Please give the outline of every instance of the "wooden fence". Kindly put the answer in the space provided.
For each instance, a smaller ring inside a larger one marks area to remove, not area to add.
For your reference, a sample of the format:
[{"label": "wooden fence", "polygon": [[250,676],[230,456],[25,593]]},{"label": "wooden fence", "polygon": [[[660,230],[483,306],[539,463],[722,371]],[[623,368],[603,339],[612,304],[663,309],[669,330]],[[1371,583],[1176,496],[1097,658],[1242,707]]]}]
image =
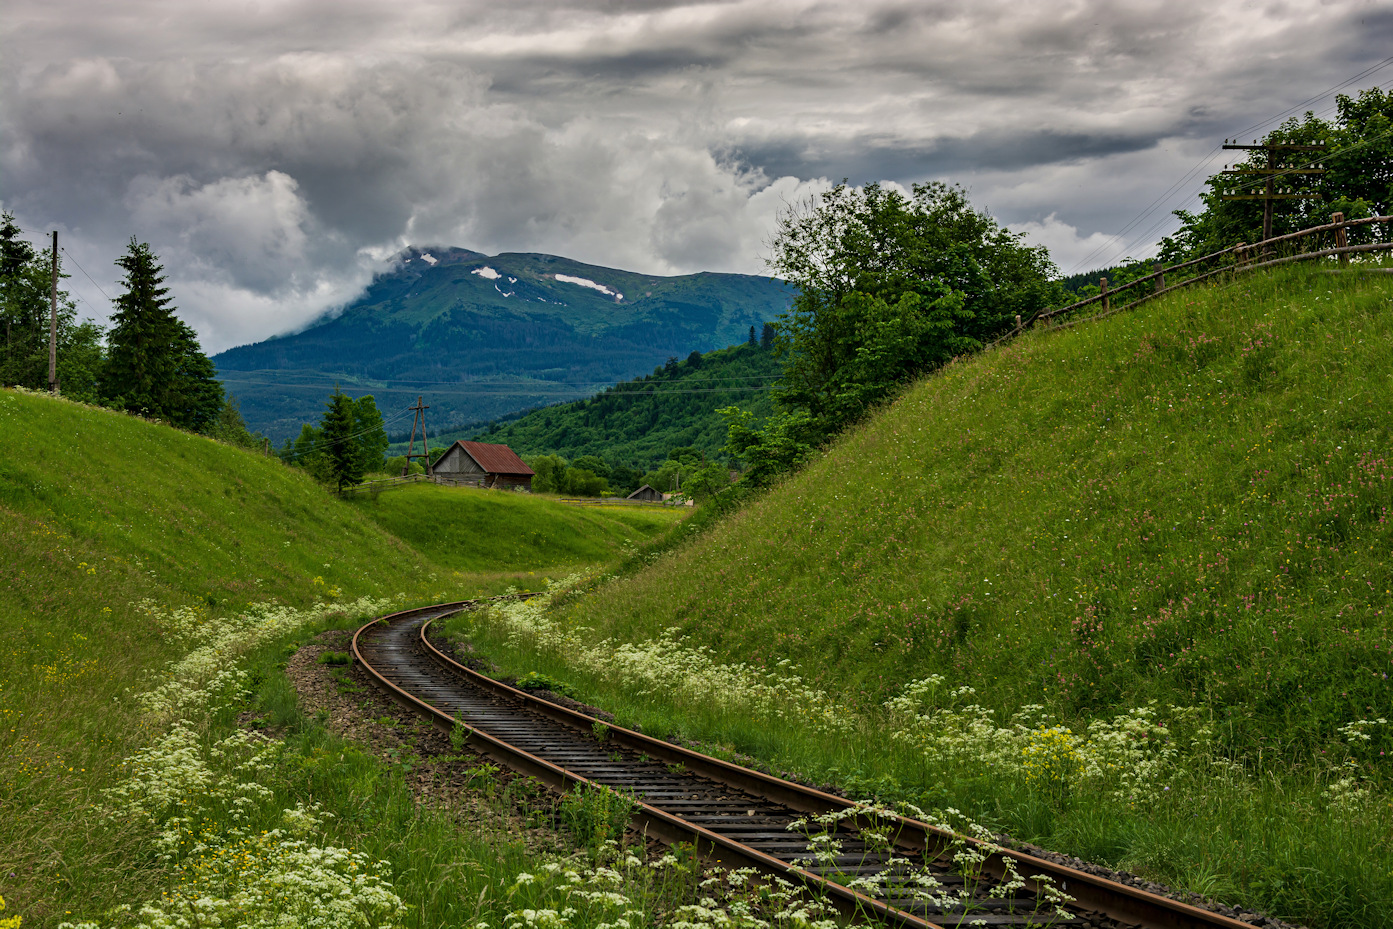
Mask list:
[{"label": "wooden fence", "polygon": [[344,497],[348,497],[376,493],[386,489],[391,489],[422,481],[431,479],[422,473],[404,476],[365,482],[343,488],[340,495]]},{"label": "wooden fence", "polygon": [[[1345,267],[1351,254],[1393,250],[1393,241],[1385,240],[1353,245],[1348,244],[1348,231],[1363,226],[1393,222],[1393,216],[1377,216],[1347,221],[1337,212],[1330,223],[1271,238],[1250,245],[1242,243],[1186,262],[1166,267],[1156,264],[1152,273],[1110,289],[1104,277],[1099,294],[1065,306],[1039,311],[996,340],[991,345],[1013,338],[1029,326],[1039,324],[1051,325],[1054,319],[1100,303],[1102,313],[1056,325],[1069,326],[1100,318],[1219,275],[1243,273],[1293,262],[1334,257]],[[1314,241],[1319,246],[1327,235],[1332,245],[1312,250],[1306,247]],[[1171,275],[1173,283],[1167,285],[1166,276]],[[1133,299],[1119,299],[1124,294]],[[1175,281],[1177,274],[1184,279]]]}]

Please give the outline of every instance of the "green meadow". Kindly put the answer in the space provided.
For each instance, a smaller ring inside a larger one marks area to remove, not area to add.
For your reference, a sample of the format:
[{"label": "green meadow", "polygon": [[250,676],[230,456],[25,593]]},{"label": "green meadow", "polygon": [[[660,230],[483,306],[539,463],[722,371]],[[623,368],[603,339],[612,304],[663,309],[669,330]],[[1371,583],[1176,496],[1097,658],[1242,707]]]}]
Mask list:
[{"label": "green meadow", "polygon": [[[1393,549],[1393,280],[1298,268],[1182,292],[1106,319],[1026,336],[937,371],[842,437],[804,469],[730,514],[566,505],[546,497],[419,484],[343,501],[280,462],[120,414],[27,393],[0,391],[0,821],[0,896],[25,927],[257,923],[296,886],[304,923],[327,917],[414,926],[505,924],[509,913],[565,908],[569,892],[523,837],[553,815],[525,784],[479,774],[473,812],[418,805],[408,785],[415,750],[384,760],[336,737],[297,705],[284,662],[314,635],[412,605],[526,589],[580,573],[589,579],[549,599],[499,607],[450,622],[509,673],[543,672],[648,732],[676,736],[858,795],[962,813],[1011,835],[1320,928],[1393,923],[1393,791],[1390,787]],[[623,868],[622,898],[647,922],[675,919],[696,875]],[[594,848],[578,887],[601,889]],[[577,926],[614,921],[604,907],[577,915]]]},{"label": "green meadow", "polygon": [[359,495],[351,503],[364,516],[440,566],[462,572],[485,572],[507,567],[517,570],[589,565],[617,560],[634,547],[674,526],[683,514],[676,508],[613,506],[568,506],[547,496],[418,483],[374,496]]},{"label": "green meadow", "polygon": [[1393,283],[1386,274],[1332,274],[1307,266],[1186,290],[1125,313],[1055,331],[1036,329],[999,348],[956,362],[911,387],[803,470],[712,528],[630,572],[561,597],[544,616],[515,607],[454,624],[512,670],[546,672],[648,731],[680,735],[854,792],[934,808],[954,807],[1015,836],[1318,927],[1393,924],[1393,805],[1390,801],[1393,545]]},{"label": "green meadow", "polygon": [[[415,486],[359,502],[342,502],[300,472],[267,458],[130,416],[8,389],[0,393],[0,757],[0,894],[6,905],[0,919],[20,917],[24,926],[132,924],[141,905],[195,886],[217,898],[218,853],[285,867],[285,846],[253,847],[235,836],[275,832],[368,856],[408,906],[394,922],[429,927],[477,917],[495,921],[530,896],[481,900],[479,893],[541,863],[517,835],[460,828],[451,812],[418,808],[403,778],[403,760],[388,764],[336,738],[299,710],[282,670],[288,653],[324,629],[349,628],[387,610],[539,586],[580,566],[598,565],[668,529],[681,514],[668,511],[608,514],[506,494]],[[247,714],[282,732],[282,744],[253,776],[226,765],[252,749],[223,746]],[[125,809],[109,793],[143,784]],[[320,809],[284,823],[285,809]],[[251,790],[251,807],[225,792]],[[171,850],[160,843],[171,834],[183,835]]]}]

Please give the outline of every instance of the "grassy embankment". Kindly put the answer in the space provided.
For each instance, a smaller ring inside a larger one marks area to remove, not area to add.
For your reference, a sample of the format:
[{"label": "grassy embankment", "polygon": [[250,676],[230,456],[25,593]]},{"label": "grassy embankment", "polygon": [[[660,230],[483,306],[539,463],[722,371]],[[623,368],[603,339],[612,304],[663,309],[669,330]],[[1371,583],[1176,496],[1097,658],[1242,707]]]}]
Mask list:
[{"label": "grassy embankment", "polygon": [[[131,417],[5,390],[0,393],[0,688],[0,895],[26,928],[82,919],[119,922],[116,906],[153,901],[174,913],[177,887],[194,888],[210,899],[232,900],[240,888],[242,915],[219,911],[227,926],[249,918],[257,894],[293,872],[330,897],[356,873],[377,872],[410,907],[401,921],[422,926],[461,922],[474,915],[496,922],[532,892],[481,902],[480,889],[538,864],[516,837],[461,832],[447,812],[420,810],[403,782],[400,766],[381,763],[300,716],[281,668],[288,650],[323,629],[351,627],[377,610],[497,592],[615,556],[626,537],[640,541],[665,528],[656,515],[609,517],[509,495],[410,488],[357,504],[339,502],[300,473],[268,459]],[[237,716],[250,711],[284,734],[283,745],[237,744]],[[427,515],[440,530],[414,546],[381,526],[407,528]],[[368,886],[353,904],[381,919],[392,917],[394,904]],[[352,848],[363,858],[316,859],[310,848]],[[500,544],[500,533],[528,536],[522,547]]]},{"label": "grassy embankment", "polygon": [[778,489],[642,570],[561,600],[547,614],[521,608],[457,626],[512,670],[549,673],[651,732],[683,732],[855,790],[932,807],[958,807],[1017,836],[1321,927],[1393,924],[1393,815],[1390,596],[1393,535],[1393,280],[1297,268],[1170,296],[1141,309],[1061,332],[1038,332],[929,376]]},{"label": "grassy embankment", "polygon": [[[496,570],[500,565],[517,567],[520,572],[540,565],[549,568],[554,578],[568,565],[578,567],[617,560],[631,547],[668,529],[682,517],[672,509],[616,506],[582,508],[560,504],[550,496],[498,492],[473,488],[416,484],[377,495],[351,498],[353,507],[436,564],[454,571],[473,572]],[[535,569],[527,578],[535,582]]]}]

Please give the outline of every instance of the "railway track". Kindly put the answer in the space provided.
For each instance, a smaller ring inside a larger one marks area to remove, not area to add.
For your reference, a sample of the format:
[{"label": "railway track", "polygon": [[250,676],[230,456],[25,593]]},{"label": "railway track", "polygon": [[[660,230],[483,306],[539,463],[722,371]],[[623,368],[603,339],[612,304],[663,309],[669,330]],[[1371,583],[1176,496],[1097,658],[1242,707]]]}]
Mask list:
[{"label": "railway track", "polygon": [[[394,700],[448,732],[463,724],[469,745],[492,759],[564,792],[582,785],[603,785],[639,800],[634,826],[668,844],[691,843],[702,854],[730,867],[751,867],[808,886],[850,917],[923,929],[969,926],[1069,926],[1081,929],[1240,929],[1250,924],[1027,855],[1012,852],[911,819],[870,811],[849,801],[602,722],[492,680],[457,663],[428,640],[430,622],[484,601],[464,601],[390,614],[362,627],[354,634],[352,652],[372,680]],[[1062,916],[1051,899],[1051,887],[1070,895]],[[815,825],[789,829],[798,820]]]}]

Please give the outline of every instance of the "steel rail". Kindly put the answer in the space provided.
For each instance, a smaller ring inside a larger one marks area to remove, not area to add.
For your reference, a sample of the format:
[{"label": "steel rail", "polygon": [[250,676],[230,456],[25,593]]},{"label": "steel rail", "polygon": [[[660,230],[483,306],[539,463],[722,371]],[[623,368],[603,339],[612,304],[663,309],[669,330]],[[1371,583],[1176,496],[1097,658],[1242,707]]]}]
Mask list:
[{"label": "steel rail", "polygon": [[[371,631],[422,619],[411,649],[434,664],[438,674],[421,689],[448,690],[451,684],[486,694],[496,705],[517,707],[567,729],[569,738],[587,739],[592,747],[597,724],[607,746],[685,769],[692,776],[801,814],[841,813],[857,826],[871,825],[853,802],[620,727],[534,696],[469,669],[435,647],[426,634],[432,621],[484,602],[471,599],[389,614],[357,629],[352,640],[353,657],[388,696],[448,734],[458,726],[466,728],[466,741],[483,755],[564,792],[581,785],[605,786],[584,772],[585,763],[558,764],[512,742],[527,740],[514,734],[501,737],[466,722],[389,679],[393,669],[373,665]],[[1004,851],[908,817],[894,817],[897,847],[936,860],[955,843],[965,843],[986,855],[985,870],[997,881],[1007,873],[1003,856],[1013,859],[1020,874],[1044,874],[1076,899],[1069,909],[1107,918],[1121,925],[1160,929],[1239,929],[1250,924],[1020,852]],[[640,799],[634,822],[643,832],[669,844],[688,842],[706,857],[795,880],[814,888],[846,915],[897,923],[913,929],[941,929],[941,924],[846,887],[815,872],[751,846],[662,807],[662,800]],[[983,916],[977,913],[943,913],[949,926],[966,925]],[[988,923],[1028,925],[1013,917],[994,917]],[[1026,890],[1037,894],[1039,886],[1028,880]],[[548,742],[541,748],[565,754]],[[401,654],[403,645],[390,646]]]}]

